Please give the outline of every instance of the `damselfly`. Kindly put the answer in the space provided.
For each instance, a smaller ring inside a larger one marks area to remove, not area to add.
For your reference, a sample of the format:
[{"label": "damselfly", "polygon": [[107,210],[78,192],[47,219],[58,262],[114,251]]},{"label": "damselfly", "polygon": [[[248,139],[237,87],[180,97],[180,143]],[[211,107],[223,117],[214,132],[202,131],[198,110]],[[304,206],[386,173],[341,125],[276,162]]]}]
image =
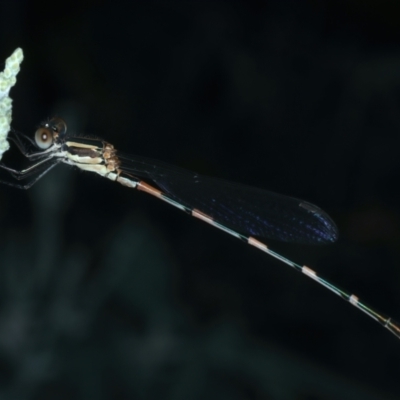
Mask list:
[{"label": "damselfly", "polygon": [[27,180],[26,185],[15,182],[0,181],[16,188],[28,189],[49,171],[58,164],[63,163],[75,166],[83,170],[93,172],[128,187],[148,193],[213,226],[261,250],[309,277],[350,303],[381,324],[400,339],[400,325],[359,300],[357,296],[344,291],[321,277],[309,267],[300,265],[271,250],[257,238],[276,239],[289,242],[322,244],[334,242],[337,238],[338,232],[335,224],[327,214],[316,206],[308,202],[255,188],[204,176],[154,160],[136,156],[131,156],[118,151],[109,143],[97,138],[68,134],[66,123],[60,118],[56,117],[41,124],[36,131],[34,140],[17,131],[11,131],[9,137],[18,147],[22,154],[33,163],[23,170],[15,170],[0,163],[0,168],[6,170],[17,180]]}]

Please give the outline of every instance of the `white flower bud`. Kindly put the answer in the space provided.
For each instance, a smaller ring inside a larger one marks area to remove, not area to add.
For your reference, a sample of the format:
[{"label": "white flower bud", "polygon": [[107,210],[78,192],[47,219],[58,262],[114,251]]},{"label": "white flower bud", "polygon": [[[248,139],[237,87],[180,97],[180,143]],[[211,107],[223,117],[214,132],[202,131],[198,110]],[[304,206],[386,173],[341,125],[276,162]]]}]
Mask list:
[{"label": "white flower bud", "polygon": [[23,59],[23,52],[21,48],[17,48],[13,53],[6,61],[6,66],[3,72],[0,72],[0,160],[1,160],[3,153],[8,150],[9,144],[7,140],[7,136],[9,131],[12,117],[12,100],[9,96],[9,92],[11,88],[16,82],[16,76],[20,69],[20,64]]}]

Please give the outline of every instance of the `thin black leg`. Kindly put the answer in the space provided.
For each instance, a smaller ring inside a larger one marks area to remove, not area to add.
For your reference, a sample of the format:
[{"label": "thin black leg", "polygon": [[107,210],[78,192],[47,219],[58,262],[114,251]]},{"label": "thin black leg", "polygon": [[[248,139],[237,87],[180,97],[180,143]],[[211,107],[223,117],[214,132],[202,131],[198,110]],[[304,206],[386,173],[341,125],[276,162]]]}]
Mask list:
[{"label": "thin black leg", "polygon": [[[13,135],[9,135],[9,139],[14,142],[22,154],[26,157],[30,159],[40,158],[40,157],[44,156],[50,152],[46,151],[38,151],[40,152],[28,150],[28,147],[26,142],[29,142],[29,146],[33,147],[35,149],[37,148],[35,143],[32,139],[25,135],[19,132],[15,131],[10,131]],[[25,142],[21,139],[24,138]]]},{"label": "thin black leg", "polygon": [[[24,190],[28,189],[32,186],[47,173],[53,168],[61,161],[59,160],[54,160],[52,164],[45,169],[45,170],[41,172],[31,181],[25,184],[21,184],[9,182],[8,181],[0,180],[0,183],[6,184],[6,185],[20,189],[24,189]],[[36,171],[31,171],[30,175],[35,172],[38,172]],[[27,177],[26,175],[23,177]]]},{"label": "thin black leg", "polygon": [[47,163],[51,163],[51,164],[60,162],[60,160],[58,159],[50,158],[46,158],[32,165],[27,168],[22,170],[18,170],[8,167],[3,164],[0,164],[0,168],[9,172],[14,178],[19,180],[29,176],[41,170],[46,164]]}]

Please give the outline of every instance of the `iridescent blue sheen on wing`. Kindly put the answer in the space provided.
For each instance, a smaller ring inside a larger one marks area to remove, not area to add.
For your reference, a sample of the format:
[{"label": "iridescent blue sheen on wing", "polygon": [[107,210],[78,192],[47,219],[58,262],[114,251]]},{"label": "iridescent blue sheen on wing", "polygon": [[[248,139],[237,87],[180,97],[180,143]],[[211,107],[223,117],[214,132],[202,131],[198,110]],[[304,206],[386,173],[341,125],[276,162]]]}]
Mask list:
[{"label": "iridescent blue sheen on wing", "polygon": [[330,217],[318,207],[308,202],[256,188],[204,176],[157,161],[139,157],[125,156],[118,152],[122,170],[130,173],[139,178],[143,178],[151,181],[174,200],[189,208],[196,208],[219,223],[242,234],[275,239],[288,242],[319,244],[330,243],[336,241],[338,234],[337,227]]}]

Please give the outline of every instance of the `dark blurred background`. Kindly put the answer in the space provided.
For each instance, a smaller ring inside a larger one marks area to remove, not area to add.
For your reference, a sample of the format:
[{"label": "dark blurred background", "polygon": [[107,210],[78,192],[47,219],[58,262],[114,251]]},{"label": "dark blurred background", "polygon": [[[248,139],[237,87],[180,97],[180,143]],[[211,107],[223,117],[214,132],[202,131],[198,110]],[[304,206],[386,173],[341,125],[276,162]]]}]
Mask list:
[{"label": "dark blurred background", "polygon": [[[197,172],[252,185],[307,200],[320,206],[336,221],[341,234],[338,243],[326,247],[269,242],[272,248],[299,263],[308,265],[387,314],[400,320],[400,139],[400,7],[397,1],[358,0],[304,1],[154,1],[122,3],[115,1],[48,2],[0,1],[0,58],[3,62],[16,47],[23,47],[25,58],[14,90],[13,127],[32,136],[40,121],[56,114],[65,118],[71,131],[100,136],[127,152],[162,160]],[[66,166],[57,167],[27,192],[0,186],[0,399],[300,399],[400,399],[400,341],[368,317],[321,286],[261,252],[145,194]],[[27,163],[14,147],[2,159],[8,166],[19,167]]]}]

